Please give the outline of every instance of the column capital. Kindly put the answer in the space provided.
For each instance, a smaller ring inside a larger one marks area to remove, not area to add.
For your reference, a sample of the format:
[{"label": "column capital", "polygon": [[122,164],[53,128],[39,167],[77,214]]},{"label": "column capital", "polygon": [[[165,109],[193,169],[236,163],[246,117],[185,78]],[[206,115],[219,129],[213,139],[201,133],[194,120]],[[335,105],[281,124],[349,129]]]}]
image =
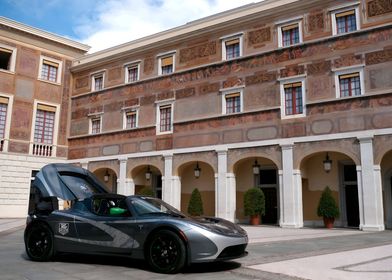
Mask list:
[{"label": "column capital", "polygon": [[128,158],[126,157],[119,157],[118,160],[120,163],[125,162],[127,162]]},{"label": "column capital", "polygon": [[225,154],[227,154],[228,150],[227,148],[223,148],[215,150],[218,155]]},{"label": "column capital", "polygon": [[356,138],[359,140],[360,144],[365,143],[372,143],[373,139],[373,135],[370,135],[366,136],[361,136]]},{"label": "column capital", "polygon": [[282,150],[289,150],[293,149],[294,145],[294,143],[288,143],[284,144],[281,144],[280,146]]},{"label": "column capital", "polygon": [[173,158],[173,153],[166,153],[162,155],[164,159],[169,159]]}]

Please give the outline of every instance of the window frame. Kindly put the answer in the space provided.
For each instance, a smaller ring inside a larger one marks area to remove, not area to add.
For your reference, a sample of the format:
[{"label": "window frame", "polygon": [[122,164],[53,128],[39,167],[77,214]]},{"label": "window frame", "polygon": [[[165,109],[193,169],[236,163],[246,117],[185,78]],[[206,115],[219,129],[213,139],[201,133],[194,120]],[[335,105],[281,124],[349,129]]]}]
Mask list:
[{"label": "window frame", "polygon": [[[124,64],[125,73],[124,78],[125,85],[126,84],[134,83],[140,80],[140,65],[141,61],[139,60],[137,61],[135,61]],[[134,81],[129,81],[129,69],[131,68],[137,68],[137,79]]]},{"label": "window frame", "polygon": [[[158,74],[159,76],[170,75],[174,73],[175,73],[176,67],[175,69],[176,51],[169,51],[171,52],[162,53],[157,55],[158,61]],[[172,57],[172,72],[170,73],[163,73],[162,70],[162,60],[170,57]]]},{"label": "window frame", "polygon": [[[241,32],[239,33],[231,34],[220,38],[221,42],[222,61],[228,61],[237,59],[243,56],[243,32]],[[238,39],[239,41],[239,56],[237,57],[227,59],[227,52],[226,47],[227,49],[226,43]]]},{"label": "window frame", "polygon": [[18,48],[3,44],[0,43],[0,48],[11,51],[12,53],[10,59],[9,65],[9,69],[0,69],[1,72],[14,73],[15,73],[16,59],[17,53],[17,49]]},{"label": "window frame", "polygon": [[[101,70],[103,71],[99,71],[92,73],[91,74],[91,92],[93,92],[100,91],[105,89],[105,70]],[[99,77],[102,77],[102,88],[100,89],[96,89],[95,86],[95,79]]]},{"label": "window frame", "polygon": [[[138,128],[139,120],[139,108],[137,107],[132,107],[130,108],[123,108],[123,129],[126,130],[130,130]],[[136,122],[135,127],[129,128],[127,126],[127,114],[132,112],[135,113],[136,117]]]},{"label": "window frame", "polygon": [[6,116],[4,134],[4,138],[0,138],[0,139],[4,140],[2,153],[8,151],[8,147],[10,135],[11,122],[13,105],[13,95],[5,94],[0,92],[0,97],[2,98],[6,98],[8,99]]},{"label": "window frame", "polygon": [[[243,107],[243,96],[244,86],[240,86],[242,87],[235,87],[227,89],[223,89],[221,90],[222,96],[222,114],[225,115],[230,115],[242,113],[244,108]],[[227,110],[226,105],[227,107],[227,96],[230,95],[235,94],[238,93],[240,98],[240,111],[238,112],[228,113]]]},{"label": "window frame", "polygon": [[[365,95],[364,72],[363,74],[364,66],[366,65],[354,65],[356,66],[344,67],[345,68],[331,69],[334,73],[335,77],[334,76],[335,84],[335,95],[337,99],[348,98],[354,98],[359,97]],[[355,73],[359,73],[360,83],[360,95],[348,96],[341,96],[340,87],[340,76],[344,75],[355,74]]]},{"label": "window frame", "polygon": [[[347,34],[360,30],[361,30],[360,25],[359,8],[359,4],[351,4],[351,5],[343,7],[339,7],[332,10],[330,10],[332,27],[332,34],[333,36]],[[338,33],[337,19],[336,16],[338,14],[348,12],[352,10],[354,10],[355,16],[356,26],[356,30],[340,33]]]},{"label": "window frame", "polygon": [[[174,123],[173,125],[174,117],[174,101],[176,100],[166,100],[162,101],[156,102],[156,134],[158,135],[169,134],[173,133]],[[161,107],[167,107],[169,106],[171,107],[170,126],[170,130],[166,131],[160,131],[161,123]]]},{"label": "window frame", "polygon": [[[280,83],[281,107],[280,105],[281,115],[281,119],[289,119],[294,118],[305,117],[306,115],[306,76],[304,75],[300,75],[298,76],[279,79]],[[300,82],[301,83],[302,107],[302,113],[289,115],[286,115],[286,108],[285,89],[285,85],[298,83]]]},{"label": "window frame", "polygon": [[[40,61],[38,73],[38,80],[49,83],[58,84],[58,85],[61,84],[62,70],[62,61],[49,57],[41,55],[40,57]],[[56,81],[51,81],[42,77],[42,71],[44,63],[44,61],[46,61],[53,64],[57,64],[58,65],[57,70],[57,74]]]},{"label": "window frame", "polygon": [[[34,101],[33,116],[33,120],[31,129],[30,146],[29,154],[32,154],[33,150],[33,145],[36,144],[50,145],[53,147],[52,152],[52,156],[55,156],[56,154],[58,139],[58,135],[60,120],[61,109],[60,104],[52,103],[35,99]],[[40,105],[47,106],[56,108],[55,113],[54,123],[53,136],[53,140],[52,144],[39,143],[35,143],[34,140],[36,121],[37,112],[39,104]]]},{"label": "window frame", "polygon": [[[303,37],[302,20],[303,22],[302,16],[301,18],[291,19],[290,20],[278,23],[278,47],[281,48],[286,48],[298,45],[303,43]],[[289,44],[291,45],[285,46],[283,44],[283,29],[292,25],[296,25],[294,24],[298,25],[299,38],[299,42],[294,44]]]},{"label": "window frame", "polygon": [[[93,114],[89,115],[89,135],[96,135],[102,133],[102,114],[104,113],[100,113],[96,114]],[[93,133],[93,121],[99,119],[100,124],[99,125],[99,132],[95,133]]]}]

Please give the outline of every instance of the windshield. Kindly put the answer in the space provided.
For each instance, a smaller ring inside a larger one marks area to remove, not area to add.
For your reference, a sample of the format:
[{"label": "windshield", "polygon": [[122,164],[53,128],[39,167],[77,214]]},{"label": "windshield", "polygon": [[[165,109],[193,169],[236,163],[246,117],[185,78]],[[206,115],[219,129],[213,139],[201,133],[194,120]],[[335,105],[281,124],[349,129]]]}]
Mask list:
[{"label": "windshield", "polygon": [[185,217],[185,215],[173,207],[159,199],[148,197],[139,197],[131,199],[131,204],[138,215],[159,214],[166,214],[178,216],[183,217]]},{"label": "windshield", "polygon": [[61,179],[68,187],[72,192],[77,197],[80,199],[88,198],[94,194],[101,193],[101,191],[94,186],[85,176],[73,173],[69,173],[63,172],[61,174],[60,172]]}]

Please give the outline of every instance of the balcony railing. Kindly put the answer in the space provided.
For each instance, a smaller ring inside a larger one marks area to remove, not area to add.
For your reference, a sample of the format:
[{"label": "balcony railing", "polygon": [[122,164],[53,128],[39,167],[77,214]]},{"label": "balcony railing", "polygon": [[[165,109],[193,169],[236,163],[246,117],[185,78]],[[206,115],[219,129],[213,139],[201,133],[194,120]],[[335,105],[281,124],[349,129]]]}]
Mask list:
[{"label": "balcony railing", "polygon": [[52,144],[34,143],[33,142],[32,149],[32,155],[48,157],[51,157],[53,153],[54,146]]}]

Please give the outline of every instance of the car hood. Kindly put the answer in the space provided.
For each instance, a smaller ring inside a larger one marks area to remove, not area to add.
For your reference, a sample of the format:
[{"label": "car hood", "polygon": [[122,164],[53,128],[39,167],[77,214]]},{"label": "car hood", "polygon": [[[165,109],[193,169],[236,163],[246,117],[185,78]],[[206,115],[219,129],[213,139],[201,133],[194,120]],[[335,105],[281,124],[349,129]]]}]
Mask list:
[{"label": "car hood", "polygon": [[[50,164],[43,167],[37,174],[32,185],[40,190],[42,197],[57,197],[66,200],[84,199],[98,193],[108,193],[105,187],[92,173],[85,169],[68,164]],[[77,180],[72,181],[72,178],[77,178]],[[66,181],[64,174],[66,174]]]},{"label": "car hood", "polygon": [[247,235],[246,231],[236,224],[233,223],[227,220],[215,217],[208,217],[202,216],[204,217],[192,217],[191,220],[194,223],[200,226],[221,234],[231,236],[242,236]]}]

